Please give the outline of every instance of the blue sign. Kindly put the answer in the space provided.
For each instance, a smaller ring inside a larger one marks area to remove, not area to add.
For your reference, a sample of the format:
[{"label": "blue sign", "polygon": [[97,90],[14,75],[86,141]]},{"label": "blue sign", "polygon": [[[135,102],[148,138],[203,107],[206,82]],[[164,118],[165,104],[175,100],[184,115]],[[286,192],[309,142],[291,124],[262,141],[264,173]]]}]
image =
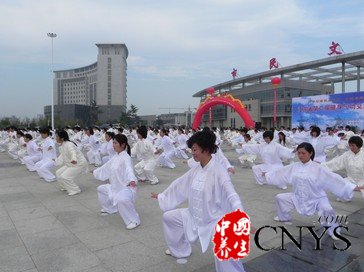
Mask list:
[{"label": "blue sign", "polygon": [[334,127],[350,125],[362,130],[364,127],[364,91],[356,92],[337,94],[332,94],[311,96],[292,98],[292,127],[302,126],[307,130],[311,125],[315,125],[319,127],[323,130],[327,127]]}]

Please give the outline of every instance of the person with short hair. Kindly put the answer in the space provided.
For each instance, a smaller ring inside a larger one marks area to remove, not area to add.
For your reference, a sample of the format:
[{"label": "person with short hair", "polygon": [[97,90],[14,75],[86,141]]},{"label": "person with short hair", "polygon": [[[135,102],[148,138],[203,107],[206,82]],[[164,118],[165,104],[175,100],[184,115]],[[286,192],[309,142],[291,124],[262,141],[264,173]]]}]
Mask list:
[{"label": "person with short hair", "polygon": [[102,144],[100,155],[101,155],[102,164],[104,164],[112,158],[116,153],[113,147],[113,141],[115,137],[115,136],[114,132],[108,131],[106,133],[105,131],[104,137],[106,142]]},{"label": "person with short hair", "polygon": [[[239,196],[236,192],[229,176],[227,172],[216,159],[212,156],[216,151],[217,147],[215,143],[216,137],[213,132],[205,130],[197,132],[189,139],[187,143],[190,149],[191,147],[193,158],[200,163],[182,176],[172,182],[170,186],[160,194],[152,193],[151,197],[157,199],[160,207],[163,212],[163,228],[165,240],[168,247],[166,254],[171,255],[177,258],[184,258],[190,256],[192,249],[191,245],[199,240],[203,252],[206,252],[210,244],[217,223],[221,218],[225,214],[238,209],[243,211],[243,207]],[[238,271],[244,271],[242,262],[233,260],[221,261],[215,257],[215,265],[216,271],[220,272],[227,271],[231,272]],[[185,201],[188,201],[188,208],[176,208]]]},{"label": "person with short hair", "polygon": [[188,138],[187,136],[182,128],[178,128],[178,134],[176,137],[177,146],[175,150],[175,154],[177,158],[187,159],[189,158],[187,154],[186,155],[187,143]]},{"label": "person with short hair", "polygon": [[335,147],[340,144],[340,139],[334,135],[330,136],[331,135],[325,136],[321,134],[321,130],[320,128],[316,126],[311,126],[310,136],[298,138],[294,137],[293,138],[293,139],[297,145],[303,142],[309,142],[314,147],[315,151],[315,161],[319,163],[322,163],[326,161],[326,158],[325,149],[329,147]]},{"label": "person with short hair", "polygon": [[39,151],[39,146],[36,144],[31,135],[27,133],[27,134],[24,135],[24,141],[26,142],[27,148],[27,156],[26,156],[22,159],[21,160],[22,163],[24,163],[28,170],[32,172],[35,171],[36,171],[35,164],[36,163],[41,160],[42,154],[40,150]]},{"label": "person with short hair", "polygon": [[9,148],[8,153],[12,159],[13,158],[15,160],[23,158],[25,155],[26,157],[26,144],[24,138],[24,133],[20,130],[19,129],[16,133],[17,140],[13,143],[9,143]]},{"label": "person with short hair", "polygon": [[[258,144],[243,145],[240,149],[236,150],[238,153],[259,155],[264,163],[262,164],[252,166],[252,170],[257,184],[262,185],[269,184],[262,173],[274,171],[283,167],[282,160],[287,159],[293,159],[295,155],[294,150],[288,148],[281,145],[275,141],[273,141],[274,135],[273,131],[267,130],[263,134],[264,143]],[[280,189],[285,189],[288,187],[284,186]]]},{"label": "person with short hair", "polygon": [[102,163],[100,153],[99,151],[101,144],[97,136],[92,128],[88,128],[87,130],[86,128],[86,134],[89,138],[88,139],[88,145],[90,150],[86,153],[89,164],[92,164],[96,166],[96,167],[101,165]]},{"label": "person with short hair", "polygon": [[45,128],[40,130],[40,134],[43,141],[41,145],[40,149],[42,153],[42,159],[35,164],[35,168],[39,176],[45,180],[47,182],[51,182],[56,181],[56,176],[50,171],[54,168],[55,164],[55,160],[57,156],[55,146],[53,139],[51,139],[49,129]]},{"label": "person with short hair", "polygon": [[155,185],[159,183],[159,179],[155,176],[154,171],[157,162],[154,153],[154,149],[153,145],[147,138],[148,132],[146,126],[142,126],[137,129],[137,136],[139,140],[137,142],[132,149],[132,154],[136,156],[141,159],[138,163],[134,166],[137,178],[141,181],[149,181],[151,185]]},{"label": "person with short hair", "polygon": [[163,167],[168,167],[166,168],[174,169],[176,166],[172,159],[175,155],[175,149],[174,144],[172,140],[168,135],[168,131],[165,128],[161,129],[159,133],[161,137],[160,144],[155,153],[155,155],[160,154],[158,160],[159,165]]},{"label": "person with short hair", "polygon": [[[242,155],[238,157],[238,158],[242,165],[242,167],[247,167],[252,168],[254,165],[256,158],[257,160],[257,155],[253,154],[242,154]],[[244,143],[240,146],[248,144],[256,144],[256,142],[255,141],[251,139],[251,137],[248,133],[244,135]],[[240,148],[237,148],[236,151],[239,155],[240,151]]]},{"label": "person with short hair", "polygon": [[119,212],[119,213],[125,224],[127,229],[133,229],[140,225],[140,217],[136,210],[135,205],[137,189],[137,179],[134,173],[132,161],[130,155],[130,148],[127,137],[123,134],[116,134],[113,143],[116,154],[107,162],[102,166],[94,170],[93,174],[96,179],[103,181],[107,181],[110,182],[97,187],[98,198],[101,205],[102,206],[101,213],[103,215],[111,214]]},{"label": "person with short hair", "polygon": [[67,191],[69,196],[75,195],[80,193],[81,191],[80,187],[74,182],[75,178],[83,172],[87,171],[88,164],[86,159],[82,153],[77,147],[75,143],[71,142],[67,132],[63,130],[56,132],[56,140],[60,147],[60,154],[55,160],[55,166],[61,166],[56,172],[57,181],[62,191]]}]

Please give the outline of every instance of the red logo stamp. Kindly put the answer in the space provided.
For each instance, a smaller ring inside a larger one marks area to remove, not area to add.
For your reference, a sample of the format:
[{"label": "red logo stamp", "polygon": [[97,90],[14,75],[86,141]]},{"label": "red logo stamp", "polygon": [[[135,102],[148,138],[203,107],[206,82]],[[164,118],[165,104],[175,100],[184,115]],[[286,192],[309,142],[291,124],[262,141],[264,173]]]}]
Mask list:
[{"label": "red logo stamp", "polygon": [[227,260],[231,258],[235,260],[241,259],[246,257],[249,253],[250,245],[250,235],[251,223],[249,218],[247,214],[239,210],[237,210],[232,213],[226,214],[218,221],[215,228],[216,232],[213,238],[214,245],[214,253],[216,257],[220,260]]}]

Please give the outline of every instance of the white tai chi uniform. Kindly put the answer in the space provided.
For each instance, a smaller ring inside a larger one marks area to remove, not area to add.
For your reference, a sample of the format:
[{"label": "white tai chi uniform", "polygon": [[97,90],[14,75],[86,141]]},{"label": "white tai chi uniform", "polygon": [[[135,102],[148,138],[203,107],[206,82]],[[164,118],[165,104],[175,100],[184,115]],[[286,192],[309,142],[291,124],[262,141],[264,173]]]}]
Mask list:
[{"label": "white tai chi uniform", "polygon": [[119,212],[126,226],[133,222],[139,225],[140,223],[140,218],[135,208],[136,194],[137,189],[127,185],[132,181],[138,182],[134,174],[132,162],[131,158],[125,150],[114,156],[104,165],[94,170],[93,174],[96,179],[103,181],[109,180],[109,184],[105,184],[98,186],[97,190],[99,201],[102,207],[102,212],[111,213],[109,214]]},{"label": "white tai chi uniform", "polygon": [[189,159],[187,158],[189,158],[187,154],[186,155],[187,143],[188,138],[187,135],[186,135],[182,133],[182,134],[177,135],[176,140],[176,141],[178,145],[175,150],[175,154],[177,158]]},{"label": "white tai chi uniform", "polygon": [[[225,156],[222,151],[221,148],[217,148],[216,153],[210,155],[223,167],[224,170],[225,168],[229,175],[230,174],[229,169],[229,168],[233,168],[229,161]],[[191,158],[187,160],[187,165],[191,168],[195,167],[201,164],[197,161],[196,162],[192,156]]]},{"label": "white tai chi uniform", "polygon": [[175,156],[175,148],[173,142],[169,136],[165,135],[161,138],[161,142],[160,144],[163,151],[160,155],[158,159],[158,163],[163,167],[171,168],[172,169],[176,167],[174,163],[171,158],[174,156]]},{"label": "white tai chi uniform", "polygon": [[138,180],[148,180],[150,181],[152,185],[157,184],[159,181],[157,177],[155,176],[154,171],[157,161],[154,154],[154,147],[152,143],[147,139],[141,139],[136,143],[132,150],[132,154],[134,154],[135,153],[137,157],[141,159],[141,161],[135,165],[135,170]]},{"label": "white tai chi uniform", "polygon": [[290,159],[294,158],[295,154],[293,153],[291,149],[284,147],[276,142],[272,141],[269,144],[265,142],[261,144],[242,145],[241,152],[251,154],[259,155],[264,163],[262,164],[252,166],[253,173],[256,181],[259,185],[269,184],[263,175],[262,176],[263,172],[268,172],[273,171],[279,169],[283,167],[282,159]]},{"label": "white tai chi uniform", "polygon": [[95,164],[93,165],[98,166],[102,164],[101,157],[99,150],[101,145],[99,140],[96,135],[90,135],[89,138],[89,145],[90,149],[87,153],[87,157],[90,164]]},{"label": "white tai chi uniform", "polygon": [[9,148],[8,153],[12,159],[13,158],[15,160],[23,158],[26,154],[26,144],[23,136],[21,136],[17,138],[16,142],[12,143],[9,143]]},{"label": "white tai chi uniform", "polygon": [[[346,180],[355,184],[360,187],[364,185],[364,152],[362,148],[357,154],[356,154],[350,150],[346,152],[342,155],[331,160],[331,161],[323,163],[322,165],[328,168],[332,171],[336,171],[345,170],[347,175]],[[364,190],[361,190],[361,192],[364,197]]]},{"label": "white tai chi uniform", "polygon": [[333,136],[325,136],[319,135],[321,136],[315,137],[310,136],[303,138],[304,137],[298,138],[294,138],[292,139],[296,142],[295,143],[299,144],[303,142],[306,142],[311,143],[315,151],[315,156],[314,160],[317,162],[322,163],[326,161],[326,155],[325,150],[326,148],[335,146],[339,145],[340,141],[339,137]]},{"label": "white tai chi uniform", "polygon": [[[332,172],[326,168],[311,160],[307,163],[297,162],[286,166],[276,171],[268,172],[266,175],[267,181],[278,186],[283,186],[289,184],[293,186],[293,193],[284,193],[276,195],[276,206],[279,220],[284,221],[291,221],[290,211],[295,208],[300,215],[310,216],[317,212],[319,216],[336,218],[335,213],[329,202],[327,195],[325,191],[327,190],[344,200],[349,200],[353,197],[354,193],[355,184],[347,182],[339,175]],[[324,226],[330,226],[328,232],[331,236],[338,223],[329,223],[321,221]]]},{"label": "white tai chi uniform", "polygon": [[35,164],[35,168],[40,177],[44,179],[44,180],[48,182],[52,182],[56,180],[56,179],[55,175],[50,171],[54,168],[55,164],[56,154],[54,139],[53,141],[50,137],[48,137],[42,142],[41,146],[42,152],[42,159],[38,162]]},{"label": "white tai chi uniform", "polygon": [[[87,171],[87,167],[88,167],[86,159],[82,153],[75,144],[69,141],[64,141],[60,147],[60,154],[56,161],[56,166],[63,166],[56,171],[56,176],[62,191],[63,190],[67,190],[68,194],[71,195],[76,194],[81,192],[79,186],[74,183],[74,179],[80,174]],[[77,161],[77,164],[72,164],[71,161]]]},{"label": "white tai chi uniform", "polygon": [[[253,166],[256,159],[257,159],[257,155],[253,154],[242,154],[242,155],[238,157],[238,158],[244,168],[246,166],[251,167]],[[245,140],[242,145],[242,146],[245,145],[258,144],[254,141],[256,140],[251,140],[247,142]],[[239,154],[243,153],[241,149],[242,148],[237,148],[236,151]]]},{"label": "white tai chi uniform", "polygon": [[[237,209],[243,210],[242,204],[238,195],[235,190],[230,178],[225,169],[212,157],[210,162],[202,168],[201,165],[194,167],[181,177],[173,181],[171,185],[163,192],[158,195],[159,206],[163,212],[163,226],[165,241],[172,255],[178,258],[186,257],[190,255],[192,250],[191,245],[199,239],[203,253],[207,251],[217,223],[223,215]],[[239,261],[219,261],[215,256],[215,261],[216,271],[220,272],[227,271],[231,272],[236,271],[244,271],[243,264]],[[182,208],[176,209],[178,206],[188,200],[188,208]]]},{"label": "white tai chi uniform", "polygon": [[103,144],[103,148],[101,150],[102,160],[102,164],[104,164],[112,158],[116,153],[113,147],[113,141],[111,138],[109,141]]},{"label": "white tai chi uniform", "polygon": [[26,166],[29,171],[36,171],[35,164],[37,162],[41,160],[42,156],[42,154],[40,150],[39,151],[39,146],[36,144],[34,140],[29,140],[31,141],[27,142],[27,153],[28,155],[23,158],[22,161]]}]

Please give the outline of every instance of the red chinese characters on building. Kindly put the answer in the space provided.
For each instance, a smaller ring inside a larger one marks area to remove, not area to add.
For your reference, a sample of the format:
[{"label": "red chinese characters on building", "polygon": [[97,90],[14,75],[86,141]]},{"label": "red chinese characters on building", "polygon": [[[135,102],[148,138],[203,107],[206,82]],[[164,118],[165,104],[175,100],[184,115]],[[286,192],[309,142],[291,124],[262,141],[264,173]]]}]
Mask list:
[{"label": "red chinese characters on building", "polygon": [[214,253],[216,257],[220,260],[225,260],[232,259],[236,260],[241,259],[248,256],[250,247],[250,235],[251,223],[249,218],[247,214],[239,210],[233,212],[225,215],[220,219],[216,225],[215,230],[215,234],[213,238],[214,245]]},{"label": "red chinese characters on building", "polygon": [[232,70],[231,74],[234,80],[237,76],[237,69],[233,68],[233,72]]},{"label": "red chinese characters on building", "polygon": [[269,68],[270,70],[274,68],[278,68],[279,66],[279,64],[276,58],[272,58],[271,60],[270,58],[269,64]]},{"label": "red chinese characters on building", "polygon": [[329,51],[328,55],[339,55],[343,53],[341,47],[339,43],[335,43],[333,40],[330,47],[329,45],[330,53]]}]

